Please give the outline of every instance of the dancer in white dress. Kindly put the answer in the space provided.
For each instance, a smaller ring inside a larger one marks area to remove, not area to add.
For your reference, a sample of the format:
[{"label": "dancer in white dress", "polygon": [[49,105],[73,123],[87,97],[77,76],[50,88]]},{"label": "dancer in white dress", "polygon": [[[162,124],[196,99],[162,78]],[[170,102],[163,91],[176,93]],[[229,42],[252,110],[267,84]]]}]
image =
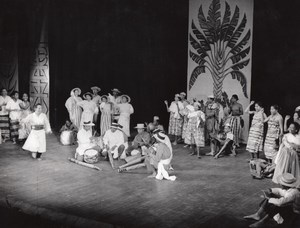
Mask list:
[{"label": "dancer in white dress", "polygon": [[81,101],[82,101],[82,98],[78,96],[81,94],[81,90],[79,88],[75,88],[71,90],[70,96],[67,100],[65,104],[65,106],[67,109],[69,113],[69,117],[71,122],[78,128],[80,127],[80,123],[81,119],[82,111],[81,107],[76,104]]},{"label": "dancer in white dress", "polygon": [[98,112],[98,108],[96,104],[92,100],[92,94],[88,92],[83,95],[83,96],[85,100],[78,102],[77,103],[78,106],[82,107],[83,110],[81,118],[80,127],[81,128],[82,128],[83,122],[93,122],[93,117],[96,112]]},{"label": "dancer in white dress", "polygon": [[130,115],[134,113],[134,110],[131,104],[130,103],[131,100],[129,96],[125,95],[122,95],[122,103],[117,105],[119,106],[118,107],[120,115],[118,122],[122,127],[123,125],[123,131],[129,138],[130,136]]}]

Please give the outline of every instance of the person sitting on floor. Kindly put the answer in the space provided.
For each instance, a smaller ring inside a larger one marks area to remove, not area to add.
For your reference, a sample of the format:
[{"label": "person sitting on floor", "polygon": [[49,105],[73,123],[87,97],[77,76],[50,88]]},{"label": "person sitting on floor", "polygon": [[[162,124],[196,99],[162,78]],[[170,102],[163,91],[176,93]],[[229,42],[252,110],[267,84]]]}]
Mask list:
[{"label": "person sitting on floor", "polygon": [[103,137],[103,140],[104,148],[102,153],[105,155],[107,154],[112,167],[114,170],[114,164],[113,159],[122,158],[123,158],[123,153],[128,146],[127,138],[125,134],[122,130],[123,127],[120,124],[116,123],[112,123],[110,129],[106,131]]},{"label": "person sitting on floor", "polygon": [[60,140],[63,145],[74,145],[77,139],[77,135],[78,129],[71,121],[67,120],[66,120],[65,124],[61,127],[60,132]]},{"label": "person sitting on floor", "polygon": [[78,147],[76,148],[75,159],[76,159],[80,161],[83,161],[85,151],[92,148],[96,146],[96,145],[93,141],[92,126],[94,126],[94,124],[90,121],[85,122],[84,120],[83,124],[83,128],[79,130],[78,135],[77,133]]},{"label": "person sitting on floor", "polygon": [[219,158],[222,153],[225,153],[230,154],[234,156],[236,156],[235,150],[233,149],[234,137],[233,133],[232,133],[230,124],[228,122],[226,125],[225,123],[224,131],[217,134],[215,133],[216,134],[211,133],[210,136],[211,140],[210,141],[211,152],[206,154],[206,155],[210,156],[214,156],[216,159]]},{"label": "person sitting on floor", "polygon": [[137,129],[138,134],[135,137],[132,143],[126,150],[126,155],[130,156],[141,155],[145,155],[145,151],[146,147],[150,142],[150,135],[146,130],[145,132],[145,128],[144,124],[136,124],[138,125],[134,128]]},{"label": "person sitting on floor", "polygon": [[296,178],[292,174],[288,173],[284,173],[278,177],[278,183],[283,187],[279,188],[271,188],[264,192],[264,200],[260,203],[260,207],[258,211],[254,214],[243,217],[246,219],[252,219],[258,221],[248,227],[264,227],[269,220],[273,218],[277,220],[277,222],[282,223],[282,219],[284,223],[289,222],[289,221],[293,215],[293,205],[298,197],[300,193],[298,189],[296,188],[297,184]]}]

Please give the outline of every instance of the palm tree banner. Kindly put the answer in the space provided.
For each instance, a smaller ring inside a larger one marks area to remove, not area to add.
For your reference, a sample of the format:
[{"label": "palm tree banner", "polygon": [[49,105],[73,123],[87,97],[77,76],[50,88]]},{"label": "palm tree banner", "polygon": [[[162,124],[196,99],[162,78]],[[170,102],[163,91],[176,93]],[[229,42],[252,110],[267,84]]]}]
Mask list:
[{"label": "palm tree banner", "polygon": [[[225,108],[227,101],[233,94],[237,94],[239,98],[239,102],[245,107],[250,103],[251,74],[252,38],[253,16],[253,0],[189,0],[189,30],[188,53],[188,73],[187,84],[188,98],[196,98],[200,100],[206,101],[208,95],[213,94],[217,101]],[[245,114],[243,117],[245,124],[241,136],[242,141],[246,141],[249,124],[249,117]]]}]

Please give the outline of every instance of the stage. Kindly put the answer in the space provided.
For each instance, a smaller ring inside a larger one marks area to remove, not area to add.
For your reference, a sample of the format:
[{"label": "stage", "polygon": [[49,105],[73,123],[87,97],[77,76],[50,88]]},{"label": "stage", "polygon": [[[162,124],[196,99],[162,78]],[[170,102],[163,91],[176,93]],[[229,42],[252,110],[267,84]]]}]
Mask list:
[{"label": "stage", "polygon": [[[1,212],[1,220],[10,227],[26,227],[31,220],[30,227],[39,227],[41,223],[47,222],[48,227],[232,227],[246,227],[252,222],[244,220],[243,216],[255,212],[261,199],[260,190],[274,186],[270,179],[256,180],[250,176],[248,164],[246,161],[249,156],[245,149],[239,149],[237,157],[224,157],[216,160],[211,157],[204,157],[200,160],[195,156],[189,156],[190,150],[179,145],[174,148],[173,173],[177,178],[176,182],[148,179],[146,169],[142,168],[126,173],[119,174],[116,170],[112,170],[109,162],[102,160],[96,164],[104,170],[99,171],[77,165],[68,161],[68,157],[74,157],[75,146],[62,146],[59,142],[57,136],[53,134],[47,137],[47,151],[43,156],[43,161],[32,160],[29,152],[25,151],[18,145],[14,145],[10,142],[0,145],[0,185]],[[4,216],[12,213],[18,213],[20,219],[12,221],[14,216]],[[19,214],[21,212],[29,215],[26,219]],[[208,152],[208,148],[204,148],[203,152]],[[33,220],[40,220],[34,224]]]}]

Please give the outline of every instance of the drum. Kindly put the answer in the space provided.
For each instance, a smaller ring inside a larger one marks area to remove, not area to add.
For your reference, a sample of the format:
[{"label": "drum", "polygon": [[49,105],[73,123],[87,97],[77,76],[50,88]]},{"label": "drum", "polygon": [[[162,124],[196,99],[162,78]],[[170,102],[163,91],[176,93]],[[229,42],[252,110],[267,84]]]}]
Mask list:
[{"label": "drum", "polygon": [[97,150],[93,149],[89,149],[85,151],[84,154],[84,158],[83,158],[85,162],[90,164],[97,163],[99,160],[99,154]]},{"label": "drum", "polygon": [[71,145],[72,143],[72,138],[73,136],[72,131],[63,131],[60,136],[60,140],[63,145]]}]

